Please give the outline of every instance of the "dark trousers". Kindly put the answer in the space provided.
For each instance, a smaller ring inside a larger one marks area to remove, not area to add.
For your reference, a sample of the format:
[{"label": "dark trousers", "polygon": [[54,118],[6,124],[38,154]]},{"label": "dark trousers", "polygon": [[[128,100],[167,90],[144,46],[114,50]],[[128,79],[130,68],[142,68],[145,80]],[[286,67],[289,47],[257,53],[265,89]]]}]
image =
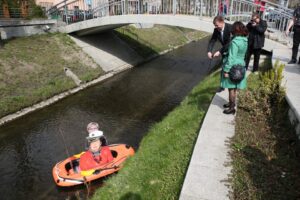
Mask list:
[{"label": "dark trousers", "polygon": [[249,65],[250,59],[252,54],[254,54],[254,61],[253,68],[253,72],[258,71],[259,63],[260,56],[262,48],[261,50],[261,48],[257,49],[254,49],[254,48],[250,46],[249,48],[248,46],[248,48],[245,60],[246,64],[246,68],[247,70]]},{"label": "dark trousers", "polygon": [[299,47],[300,39],[300,27],[298,28],[295,27],[294,30],[293,42],[292,53],[292,60],[296,62],[297,60],[297,56]]}]

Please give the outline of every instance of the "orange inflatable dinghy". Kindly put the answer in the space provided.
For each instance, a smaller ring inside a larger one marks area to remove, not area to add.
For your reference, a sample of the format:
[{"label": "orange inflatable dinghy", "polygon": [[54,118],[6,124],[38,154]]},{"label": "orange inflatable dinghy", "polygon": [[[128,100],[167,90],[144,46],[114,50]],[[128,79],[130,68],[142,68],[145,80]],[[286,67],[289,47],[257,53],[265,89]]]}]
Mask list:
[{"label": "orange inflatable dinghy", "polygon": [[80,174],[79,164],[80,154],[72,156],[56,164],[53,168],[52,173],[55,183],[59,186],[66,187],[78,185],[95,180],[113,173],[117,171],[122,167],[125,160],[129,157],[134,155],[134,149],[128,145],[122,144],[113,144],[108,146],[111,151],[114,159],[111,163],[107,163],[100,167],[95,169],[99,171],[99,173],[90,175],[85,177]]}]

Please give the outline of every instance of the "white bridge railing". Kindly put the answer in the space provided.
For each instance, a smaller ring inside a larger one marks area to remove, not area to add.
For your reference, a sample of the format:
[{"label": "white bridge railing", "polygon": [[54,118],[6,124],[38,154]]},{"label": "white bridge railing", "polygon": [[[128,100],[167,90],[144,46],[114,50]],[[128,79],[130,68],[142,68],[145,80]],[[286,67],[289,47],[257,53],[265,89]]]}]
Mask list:
[{"label": "white bridge railing", "polygon": [[228,21],[235,21],[237,20],[245,22],[249,21],[253,12],[264,10],[262,17],[269,22],[273,31],[275,31],[283,33],[287,26],[288,22],[292,17],[292,10],[271,2],[265,1],[265,5],[257,5],[251,0],[63,0],[51,8],[47,12],[48,17],[58,19],[63,21],[67,24],[75,23],[81,21],[108,16],[133,14],[142,15],[142,14],[151,15],[167,14],[174,15],[188,15],[199,16],[199,18],[205,17],[213,17],[217,15],[223,15]]}]

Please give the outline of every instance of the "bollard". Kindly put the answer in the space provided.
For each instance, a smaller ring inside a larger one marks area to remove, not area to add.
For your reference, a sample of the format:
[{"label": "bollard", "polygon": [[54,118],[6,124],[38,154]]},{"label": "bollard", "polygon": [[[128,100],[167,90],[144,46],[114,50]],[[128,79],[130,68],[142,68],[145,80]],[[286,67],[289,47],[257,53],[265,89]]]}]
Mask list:
[{"label": "bollard", "polygon": [[82,82],[77,76],[77,75],[72,72],[69,68],[65,67],[64,69],[66,76],[70,77],[74,81],[77,86],[79,86]]}]

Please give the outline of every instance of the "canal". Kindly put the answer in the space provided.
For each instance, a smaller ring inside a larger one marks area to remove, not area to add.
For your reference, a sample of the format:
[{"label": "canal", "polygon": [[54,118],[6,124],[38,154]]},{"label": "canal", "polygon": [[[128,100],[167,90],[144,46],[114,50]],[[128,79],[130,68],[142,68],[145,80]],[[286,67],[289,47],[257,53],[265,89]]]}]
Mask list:
[{"label": "canal", "polygon": [[[69,155],[75,154],[84,150],[86,131],[86,126],[91,120],[99,123],[101,128],[108,139],[109,143],[125,143],[131,145],[137,150],[143,137],[154,123],[159,121],[178,105],[194,86],[205,77],[214,63],[210,67],[206,54],[208,37],[197,42],[193,42],[149,62],[122,73],[104,82],[80,92],[57,103],[0,127],[0,174],[1,179],[0,184],[1,199],[11,200],[32,199],[77,199],[86,196],[86,188],[83,186],[66,189],[58,188],[52,178],[52,167],[59,161],[64,159]],[[101,180],[91,184],[92,191],[101,186]]]}]

